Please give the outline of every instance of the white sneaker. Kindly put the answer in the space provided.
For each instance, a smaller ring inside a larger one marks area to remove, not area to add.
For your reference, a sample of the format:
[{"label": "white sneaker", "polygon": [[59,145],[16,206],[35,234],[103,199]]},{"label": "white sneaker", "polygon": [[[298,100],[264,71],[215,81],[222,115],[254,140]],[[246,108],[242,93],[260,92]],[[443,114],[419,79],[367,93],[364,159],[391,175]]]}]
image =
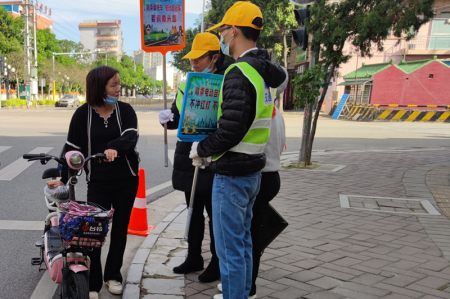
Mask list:
[{"label": "white sneaker", "polygon": [[98,293],[94,291],[90,291],[89,294],[89,299],[98,299],[99,297],[98,298]]},{"label": "white sneaker", "polygon": [[123,293],[123,287],[121,283],[115,280],[110,280],[106,282],[106,284],[108,287],[108,291],[112,294],[119,295]]},{"label": "white sneaker", "polygon": [[[223,294],[218,294],[214,296],[213,299],[223,299]],[[256,294],[251,296],[247,297],[250,299],[255,299],[257,298]]]},{"label": "white sneaker", "polygon": [[221,293],[222,291],[222,285],[220,282],[217,286],[217,288]]}]

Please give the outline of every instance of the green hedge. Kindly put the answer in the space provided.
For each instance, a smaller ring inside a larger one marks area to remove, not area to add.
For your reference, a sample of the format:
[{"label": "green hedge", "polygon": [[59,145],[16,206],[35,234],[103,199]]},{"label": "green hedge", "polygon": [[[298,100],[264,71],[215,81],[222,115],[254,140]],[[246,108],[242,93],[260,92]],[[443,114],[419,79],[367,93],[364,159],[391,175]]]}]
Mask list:
[{"label": "green hedge", "polygon": [[[10,100],[3,100],[1,101],[1,105],[2,107],[9,106],[25,106],[27,105],[27,101],[26,100],[16,99],[12,99]],[[45,100],[37,100],[32,101],[32,105],[36,105],[36,101],[38,105],[55,105],[55,106],[60,103],[57,100],[56,102],[48,99],[43,99]]]}]

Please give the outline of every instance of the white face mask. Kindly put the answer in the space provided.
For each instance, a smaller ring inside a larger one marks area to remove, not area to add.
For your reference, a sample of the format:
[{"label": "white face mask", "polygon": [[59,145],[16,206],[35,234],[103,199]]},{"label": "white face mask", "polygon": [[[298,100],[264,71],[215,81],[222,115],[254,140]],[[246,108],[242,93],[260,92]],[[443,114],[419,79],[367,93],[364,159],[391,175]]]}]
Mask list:
[{"label": "white face mask", "polygon": [[232,28],[230,28],[225,34],[220,36],[220,44],[222,52],[226,55],[232,57],[232,56],[229,51],[229,47],[231,42],[234,38],[236,36],[233,36],[231,40],[226,44],[223,43],[224,39],[224,36],[228,34]]}]

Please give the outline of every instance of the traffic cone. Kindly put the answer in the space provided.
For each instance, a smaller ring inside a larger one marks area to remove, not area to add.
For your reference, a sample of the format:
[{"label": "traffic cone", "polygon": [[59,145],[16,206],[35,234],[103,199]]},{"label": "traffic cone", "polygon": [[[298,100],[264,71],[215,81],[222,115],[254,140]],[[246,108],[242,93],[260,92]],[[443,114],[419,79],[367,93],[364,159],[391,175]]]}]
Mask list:
[{"label": "traffic cone", "polygon": [[128,229],[128,234],[143,236],[148,236],[154,228],[153,226],[148,226],[147,219],[147,205],[146,198],[145,177],[145,173],[144,169],[139,169],[139,183],[138,190],[133,207],[129,224]]}]

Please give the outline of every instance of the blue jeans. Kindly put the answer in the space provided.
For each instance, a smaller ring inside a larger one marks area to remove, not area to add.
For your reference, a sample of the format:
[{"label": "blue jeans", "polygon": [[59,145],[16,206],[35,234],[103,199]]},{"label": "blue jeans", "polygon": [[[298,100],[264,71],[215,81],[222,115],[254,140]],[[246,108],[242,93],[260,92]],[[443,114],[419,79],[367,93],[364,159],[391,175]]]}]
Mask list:
[{"label": "blue jeans", "polygon": [[214,179],[212,200],[213,220],[213,225],[217,255],[219,260],[223,294],[224,299],[248,299],[252,282],[252,244],[250,231],[252,216],[252,208],[260,188],[261,176],[261,172],[257,172],[249,175],[241,176],[228,176],[216,174]]}]

